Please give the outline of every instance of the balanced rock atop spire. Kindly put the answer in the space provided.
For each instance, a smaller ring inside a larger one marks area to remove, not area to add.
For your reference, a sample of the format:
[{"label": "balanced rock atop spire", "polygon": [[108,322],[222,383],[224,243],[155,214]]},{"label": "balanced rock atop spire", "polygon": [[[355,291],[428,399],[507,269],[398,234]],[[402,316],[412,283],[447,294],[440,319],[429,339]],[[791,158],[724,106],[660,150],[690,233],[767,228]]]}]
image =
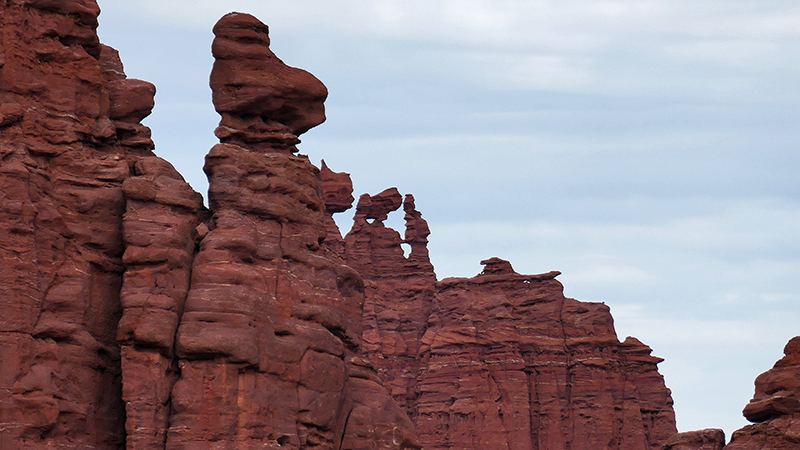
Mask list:
[{"label": "balanced rock atop spire", "polygon": [[295,152],[299,135],[325,121],[324,102],[327,96],[327,90],[323,83],[306,71],[287,66],[270,49],[269,28],[252,15],[233,12],[222,17],[214,27],[215,39],[212,45],[212,51],[215,61],[210,78],[215,108],[223,117],[215,133],[223,143],[234,143],[260,150],[273,150]]}]

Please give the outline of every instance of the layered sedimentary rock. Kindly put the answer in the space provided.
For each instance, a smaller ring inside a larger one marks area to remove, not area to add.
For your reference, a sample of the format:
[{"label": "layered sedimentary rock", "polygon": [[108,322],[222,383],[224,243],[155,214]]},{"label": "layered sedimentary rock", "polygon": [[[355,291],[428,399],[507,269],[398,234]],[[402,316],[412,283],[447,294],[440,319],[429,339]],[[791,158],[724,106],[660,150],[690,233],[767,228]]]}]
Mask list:
[{"label": "layered sedimentary rock", "polygon": [[214,215],[194,261],[191,283],[177,335],[176,349],[180,374],[172,392],[172,407],[166,449],[191,449],[203,445],[219,448],[314,448],[326,449],[417,448],[411,423],[380,384],[368,363],[359,357],[364,286],[360,275],[321,246],[328,233],[319,172],[304,156],[294,155],[299,134],[324,121],[325,87],[309,73],[286,66],[269,51],[268,27],[250,15],[231,13],[216,24],[213,51],[216,60],[211,77],[215,105],[223,118],[216,132],[222,141],[207,154],[205,169],[209,179],[209,203]]},{"label": "layered sedimentary rock", "polygon": [[139,123],[152,110],[155,89],[150,83],[126,78],[116,51],[99,43],[95,31],[99,10],[93,1],[25,1],[1,2],[0,103],[0,180],[2,201],[0,329],[0,447],[4,449],[68,448],[129,449],[186,448],[285,448],[387,449],[418,448],[411,423],[380,383],[373,367],[359,355],[363,281],[335,252],[321,245],[327,236],[326,211],[319,172],[305,157],[294,155],[299,134],[324,120],[325,87],[309,73],[286,66],[269,51],[267,28],[250,15],[232,14],[219,21],[213,51],[218,60],[211,77],[215,103],[223,118],[216,132],[222,141],[207,157],[212,213],[169,163],[154,156],[148,129]]},{"label": "layered sedimentary rock", "polygon": [[122,186],[140,159],[153,156],[149,130],[138,122],[153,108],[154,87],[150,83],[126,78],[115,50],[100,44],[95,33],[99,9],[93,0],[8,0],[0,2],[0,260],[0,424],[0,447],[6,449],[69,448],[117,449],[123,446],[125,413],[121,393],[120,350],[116,342],[117,324],[121,315],[120,292],[124,274],[122,223],[126,205]]},{"label": "layered sedimentary rock", "polygon": [[800,336],[791,339],[784,348],[784,357],[775,363],[773,368],[762,374],[755,381],[755,393],[753,398],[744,409],[743,414],[753,425],[746,426],[734,432],[729,443],[725,445],[724,435],[721,430],[704,430],[677,434],[664,446],[664,450],[787,450],[800,448]]},{"label": "layered sedimentary rock", "polygon": [[703,430],[681,433],[675,435],[664,444],[663,450],[722,450],[725,445],[725,438],[723,430],[719,429],[707,429]]},{"label": "layered sedimentary rock", "polygon": [[[170,164],[154,155],[149,130],[139,122],[153,109],[155,89],[149,82],[127,79],[116,51],[99,43],[95,32],[99,10],[93,0],[6,0],[0,2],[0,252],[0,448],[192,449],[199,448],[383,449],[446,448],[567,448],[652,449],[674,433],[671,400],[648,347],[633,339],[617,341],[607,306],[565,299],[555,273],[529,276],[515,273],[508,262],[490,258],[479,277],[437,281],[426,250],[430,230],[411,197],[393,189],[359,198],[352,231],[343,239],[332,217],[353,205],[350,176],[314,166],[296,150],[300,134],[324,121],[325,86],[309,73],[286,65],[269,50],[268,27],[250,15],[230,13],[214,27],[212,86],[214,105],[223,118],[215,132],[221,142],[206,156],[210,210]],[[796,415],[783,397],[788,385],[778,375],[764,382],[765,386],[751,410],[756,421]],[[384,225],[389,214],[403,206],[406,224],[404,237]]]},{"label": "layered sedimentary rock", "polygon": [[[436,282],[436,277],[429,259],[426,245],[429,232],[427,224],[415,208],[413,196],[407,195],[404,200],[396,188],[392,188],[373,196],[362,194],[357,206],[352,230],[345,237],[347,262],[367,280],[363,319],[364,328],[362,351],[373,364],[396,400],[412,414],[419,368],[417,360],[422,339],[433,304]],[[404,205],[406,225],[406,239],[402,239],[398,233],[384,224],[390,212],[397,210]],[[406,258],[400,244],[408,244],[412,249]]]},{"label": "layered sedimentary rock", "polygon": [[[564,297],[556,272],[534,276],[517,274],[508,262],[495,257],[482,262],[485,271],[474,278],[436,281],[426,248],[429,230],[409,195],[405,199],[406,237],[383,225],[388,213],[399,208],[402,196],[394,187],[374,196],[361,195],[352,228],[345,238],[347,259],[366,279],[363,349],[398,402],[406,408],[426,449],[474,448],[513,449],[659,449],[676,431],[671,395],[656,367],[661,360],[650,355],[651,349],[632,337],[619,343],[607,305],[581,302]],[[400,244],[412,246],[406,258]]]},{"label": "layered sedimentary rock", "polygon": [[126,202],[126,210],[123,221],[123,236],[125,247],[123,262],[126,268],[120,298],[123,309],[117,332],[117,340],[121,347],[123,382],[122,398],[126,406],[126,432],[128,449],[163,449],[171,408],[170,395],[178,370],[174,355],[174,339],[188,293],[196,242],[207,230],[201,220],[205,214],[201,196],[192,190],[170,164],[159,158],[151,157],[142,159],[135,164],[133,176],[122,183]]},{"label": "layered sedimentary rock", "polygon": [[325,202],[325,214],[324,219],[327,231],[323,245],[338,258],[345,258],[345,243],[340,231],[333,218],[333,214],[343,212],[349,210],[352,206],[354,199],[352,195],[353,189],[352,181],[348,173],[332,171],[323,160],[321,165],[320,174],[322,185],[324,204]]},{"label": "layered sedimentary rock", "polygon": [[744,416],[754,424],[745,427],[733,433],[731,441],[724,449],[729,450],[784,450],[800,448],[800,336],[791,339],[784,348],[785,357],[776,362],[773,368],[757,377],[755,381],[755,395],[743,411]]}]

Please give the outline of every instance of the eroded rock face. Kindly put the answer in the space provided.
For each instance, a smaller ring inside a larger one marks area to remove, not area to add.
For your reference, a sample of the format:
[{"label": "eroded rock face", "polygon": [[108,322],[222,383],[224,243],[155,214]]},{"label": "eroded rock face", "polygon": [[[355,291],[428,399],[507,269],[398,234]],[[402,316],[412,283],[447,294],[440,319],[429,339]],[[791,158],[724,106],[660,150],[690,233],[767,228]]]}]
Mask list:
[{"label": "eroded rock face", "polygon": [[193,449],[206,444],[222,448],[254,448],[389,449],[418,448],[410,421],[378,381],[371,366],[359,357],[364,286],[360,275],[322,245],[328,234],[320,172],[303,156],[292,155],[299,134],[323,120],[324,86],[307,72],[285,66],[269,50],[267,28],[250,15],[234,13],[223,17],[215,28],[214,55],[218,58],[211,75],[215,106],[223,117],[217,133],[222,142],[208,153],[204,170],[209,176],[209,204],[214,214],[194,260],[189,291],[177,335],[176,349],[180,374],[172,392],[173,411],[167,436],[166,449]]},{"label": "eroded rock face", "polygon": [[[274,448],[351,450],[441,448],[570,448],[653,449],[674,433],[671,400],[648,347],[633,338],[618,342],[607,307],[565,298],[555,273],[529,276],[515,273],[509,262],[494,258],[484,261],[485,271],[475,278],[437,281],[426,249],[430,230],[411,197],[393,189],[359,199],[352,231],[343,239],[331,217],[352,205],[352,184],[348,175],[314,167],[305,156],[295,154],[299,135],[324,120],[325,86],[307,72],[286,66],[269,49],[268,28],[252,16],[232,12],[216,24],[211,82],[215,107],[222,117],[216,132],[221,142],[206,156],[210,210],[170,164],[154,155],[149,130],[139,123],[153,109],[155,89],[149,82],[127,79],[116,51],[100,44],[95,31],[99,9],[93,0],[0,0],[0,258],[0,449],[78,448],[119,449]],[[750,412],[767,423],[797,414],[783,398],[796,387],[780,374],[766,378]],[[382,222],[402,205],[407,226],[403,237]]]},{"label": "eroded rock face", "polygon": [[327,231],[326,237],[323,244],[328,250],[332,252],[339,258],[345,258],[345,243],[340,231],[333,218],[333,214],[344,212],[351,208],[354,198],[352,194],[353,190],[352,181],[348,173],[332,171],[323,160],[321,165],[320,174],[322,185],[323,197],[325,205],[325,215],[324,219]]},{"label": "eroded rock face", "polygon": [[[394,399],[412,415],[419,369],[418,356],[422,338],[433,303],[436,284],[436,277],[428,257],[426,244],[429,232],[427,224],[415,208],[413,195],[406,195],[405,200],[396,188],[391,188],[373,196],[364,193],[359,200],[352,230],[345,236],[347,263],[366,278],[366,294],[362,320],[364,328],[362,352],[376,367],[381,378],[390,390]],[[390,212],[399,209],[402,204],[405,210],[406,239],[402,239],[396,231],[385,226],[384,221]],[[412,246],[411,254],[406,258],[400,243],[406,243]]]},{"label": "eroded rock face", "polygon": [[178,373],[174,349],[175,334],[182,316],[185,302],[189,289],[196,242],[206,231],[200,220],[206,216],[201,195],[194,192],[173,167],[163,159],[152,157],[142,159],[135,164],[133,176],[122,184],[127,207],[123,222],[123,236],[125,247],[123,262],[126,268],[120,297],[123,309],[117,332],[117,340],[121,347],[123,383],[122,397],[126,405],[126,421],[127,449],[163,449],[171,410],[171,392]]},{"label": "eroded rock face", "polygon": [[800,448],[800,336],[791,339],[784,349],[785,356],[777,362],[773,368],[757,377],[755,384],[755,396],[745,408],[743,414],[749,420],[755,423],[734,432],[730,442],[724,449],[729,450],[784,450]]},{"label": "eroded rock face", "polygon": [[703,430],[681,433],[677,434],[668,440],[663,446],[663,450],[722,450],[725,445],[725,439],[724,432],[720,429],[707,429]]},{"label": "eroded rock face", "polygon": [[214,27],[215,39],[211,49],[216,61],[211,76],[211,85],[214,105],[223,118],[215,133],[223,143],[243,145],[253,149],[265,148],[273,151],[296,152],[296,144],[300,142],[297,136],[325,121],[324,102],[327,96],[327,90],[321,82],[308,72],[285,65],[269,48],[268,27],[250,14],[230,13],[221,19]]},{"label": "eroded rock face", "polygon": [[96,34],[98,7],[94,0],[9,0],[0,2],[0,176],[0,310],[0,446],[5,449],[72,448],[116,449],[123,447],[125,410],[122,398],[120,347],[116,344],[117,326],[121,313],[120,292],[124,272],[123,215],[127,209],[122,186],[139,160],[153,156],[149,130],[138,122],[152,110],[154,89],[151,84],[126,78],[115,50],[100,44]]},{"label": "eroded rock face", "polygon": [[[509,262],[495,257],[481,262],[486,268],[477,278],[436,280],[426,247],[429,230],[409,194],[404,201],[406,228],[404,239],[382,223],[390,212],[399,208],[401,194],[394,187],[374,196],[363,194],[358,203],[353,228],[345,238],[348,263],[363,275],[367,285],[364,312],[363,352],[377,368],[381,378],[414,421],[425,449],[543,449],[564,448],[659,449],[676,431],[671,395],[656,367],[661,360],[650,355],[651,349],[632,337],[618,342],[608,306],[565,298],[561,284],[555,280],[558,272],[532,276],[516,274]],[[404,256],[401,243],[412,247],[408,257]]]}]

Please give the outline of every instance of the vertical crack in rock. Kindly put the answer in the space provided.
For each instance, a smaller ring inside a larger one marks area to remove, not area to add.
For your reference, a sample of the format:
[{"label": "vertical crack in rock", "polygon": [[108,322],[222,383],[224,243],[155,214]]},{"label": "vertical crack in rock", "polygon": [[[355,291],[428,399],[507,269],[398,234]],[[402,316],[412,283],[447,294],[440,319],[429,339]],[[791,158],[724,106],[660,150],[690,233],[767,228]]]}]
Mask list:
[{"label": "vertical crack in rock", "polygon": [[0,4],[0,148],[0,254],[5,263],[0,267],[0,361],[0,445],[4,448],[83,448],[116,449],[125,446],[125,410],[121,385],[122,356],[116,340],[118,322],[123,311],[120,294],[125,270],[124,258],[123,217],[127,206],[123,186],[131,176],[133,167],[142,159],[154,158],[149,129],[139,123],[152,109],[155,89],[150,83],[126,78],[115,50],[100,44],[96,34],[98,7],[93,0],[31,1],[5,1]]},{"label": "vertical crack in rock", "polygon": [[[127,78],[117,52],[96,39],[98,7],[94,0],[0,0],[0,256],[6,263],[0,266],[0,448],[191,449],[195,448],[402,449],[494,448],[498,449],[603,448],[634,450],[720,448],[725,439],[713,430],[676,435],[672,399],[648,347],[632,337],[619,343],[607,305],[565,298],[556,273],[519,275],[506,260],[490,257],[477,277],[437,280],[426,248],[430,231],[411,194],[404,196],[395,188],[359,197],[352,230],[343,238],[332,216],[353,206],[350,175],[317,168],[297,152],[298,136],[324,121],[325,86],[310,73],[287,66],[270,51],[268,27],[249,14],[229,13],[214,26],[212,93],[221,121],[215,132],[221,141],[206,155],[210,210],[170,164],[154,155],[149,129],[139,122],[154,108],[154,85]],[[788,343],[785,358],[756,380],[756,394],[744,413],[754,424],[735,433],[729,449],[796,449],[800,406],[797,384],[799,340]],[[405,235],[384,225],[389,214],[403,206]]]},{"label": "vertical crack in rock", "polygon": [[[411,423],[358,356],[361,339],[361,315],[364,293],[361,279],[326,242],[331,231],[321,181],[321,173],[302,155],[296,155],[297,136],[324,120],[325,86],[307,72],[287,66],[269,50],[268,27],[248,14],[230,13],[217,22],[212,50],[216,59],[211,76],[214,103],[222,118],[216,133],[221,142],[208,153],[204,169],[209,178],[209,202],[214,218],[195,258],[191,284],[177,337],[176,350],[181,371],[173,392],[173,412],[166,449],[190,449],[207,442],[217,446],[247,448],[268,444],[285,448],[417,448]],[[407,438],[396,443],[398,433]]]},{"label": "vertical crack in rock", "polygon": [[[637,341],[618,342],[608,307],[598,303],[585,303],[563,297],[563,288],[555,279],[559,272],[531,276],[517,274],[508,262],[495,257],[484,261],[484,272],[473,278],[452,278],[437,282],[427,255],[427,226],[416,211],[412,195],[406,198],[406,239],[382,224],[388,213],[400,207],[400,193],[393,187],[373,196],[364,193],[359,200],[352,230],[345,237],[347,261],[366,278],[363,352],[377,368],[381,378],[414,421],[425,449],[474,448],[540,449],[559,448],[607,448],[656,450],[676,431],[670,394],[655,366],[661,360],[650,356],[650,349]],[[412,254],[405,259],[399,244],[412,243]]]}]

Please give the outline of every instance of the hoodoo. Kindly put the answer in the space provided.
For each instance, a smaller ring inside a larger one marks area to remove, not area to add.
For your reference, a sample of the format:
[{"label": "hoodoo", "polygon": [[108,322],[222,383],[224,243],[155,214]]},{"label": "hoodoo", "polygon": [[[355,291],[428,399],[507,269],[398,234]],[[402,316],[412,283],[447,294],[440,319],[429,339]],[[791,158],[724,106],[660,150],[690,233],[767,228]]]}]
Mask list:
[{"label": "hoodoo", "polygon": [[[394,188],[358,198],[352,229],[343,237],[332,216],[351,209],[354,199],[349,174],[318,167],[298,152],[299,136],[325,120],[326,87],[309,72],[287,66],[270,49],[269,28],[249,14],[229,13],[214,26],[212,88],[214,105],[222,120],[214,132],[221,142],[208,152],[204,168],[209,180],[208,207],[169,163],[155,155],[148,128],[140,123],[154,107],[155,86],[126,77],[117,51],[99,43],[96,32],[99,9],[94,0],[0,0],[0,371],[0,447],[4,450],[73,448],[163,450],[268,448],[354,450],[390,449],[687,450],[780,450],[800,447],[800,338],[791,339],[780,362],[756,380],[755,396],[743,413],[753,424],[736,432],[727,446],[719,429],[676,434],[672,400],[649,347],[634,338],[618,340],[608,306],[565,297],[557,272],[523,276],[502,258],[485,259],[483,272],[471,278],[437,279],[426,248],[431,231],[412,197]],[[388,216],[402,207],[406,224],[403,235],[385,225]]]}]

